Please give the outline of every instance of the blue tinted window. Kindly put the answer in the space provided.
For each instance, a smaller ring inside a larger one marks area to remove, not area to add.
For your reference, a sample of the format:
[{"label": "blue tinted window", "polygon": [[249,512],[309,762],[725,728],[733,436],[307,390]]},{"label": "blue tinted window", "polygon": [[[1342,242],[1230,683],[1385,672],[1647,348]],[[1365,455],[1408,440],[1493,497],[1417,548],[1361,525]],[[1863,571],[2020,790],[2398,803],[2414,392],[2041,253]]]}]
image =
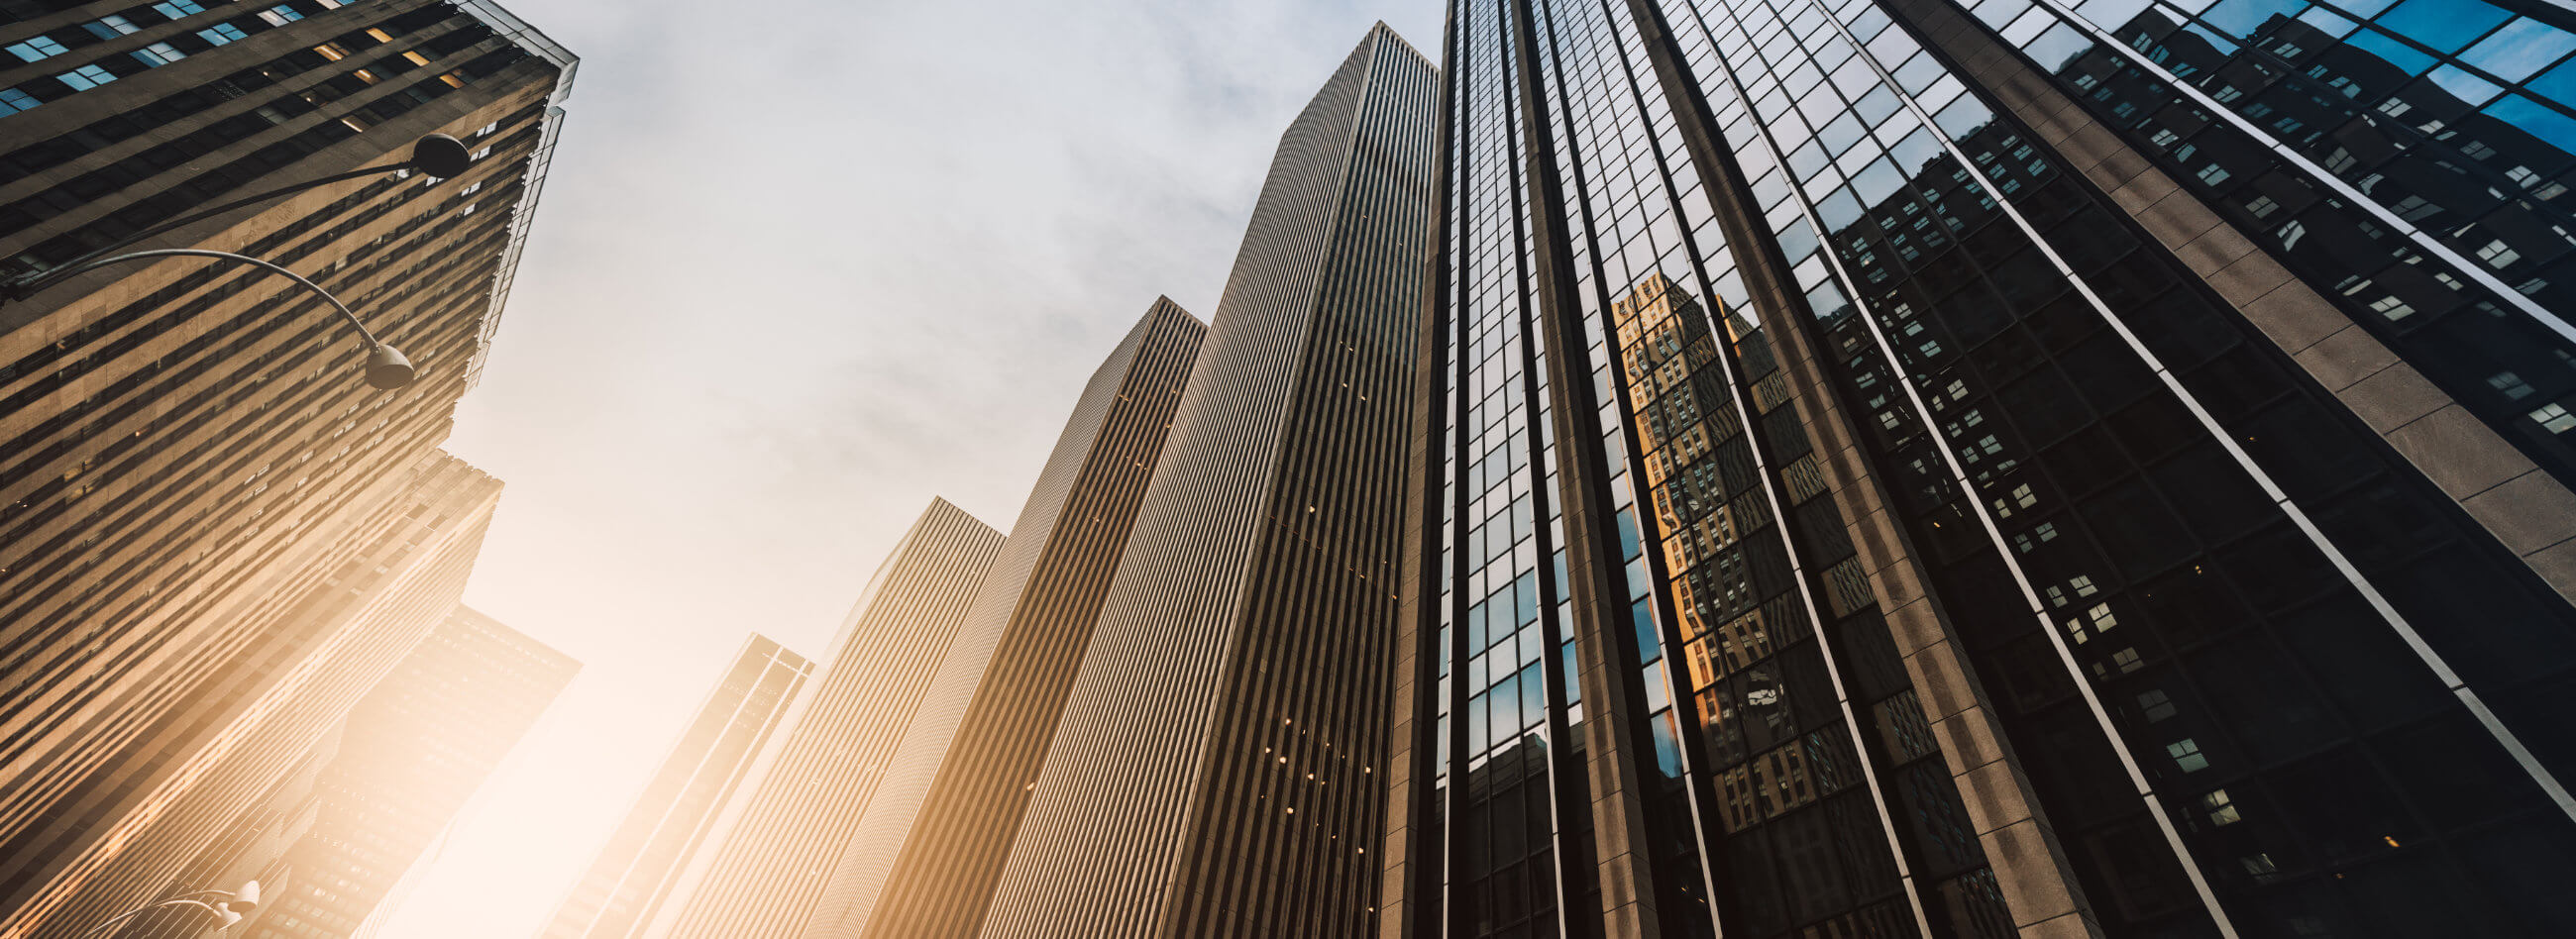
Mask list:
[{"label": "blue tinted window", "polygon": [[2410,75],[2422,75],[2436,62],[2433,57],[2374,30],[2365,29],[2355,33],[2348,41],[2355,47],[2370,52]]},{"label": "blue tinted window", "polygon": [[9,89],[0,89],[0,114],[12,113],[31,109],[42,103],[29,94],[14,88]]},{"label": "blue tinted window", "polygon": [[2576,120],[2520,95],[2509,95],[2484,108],[2485,113],[2525,131],[2563,150],[2576,151]]},{"label": "blue tinted window", "polygon": [[2377,20],[2381,26],[2442,52],[2457,51],[2509,18],[2508,13],[2480,0],[2407,0]]},{"label": "blue tinted window", "polygon": [[2203,20],[2237,37],[2249,36],[2264,23],[2274,16],[2293,17],[2309,5],[2304,0],[2224,0],[2203,14]]},{"label": "blue tinted window", "polygon": [[36,62],[66,51],[66,47],[54,40],[40,35],[20,43],[7,46],[6,50],[25,62]]},{"label": "blue tinted window", "polygon": [[2454,66],[2444,65],[2431,72],[2431,80],[2466,103],[2473,105],[2482,104],[2491,99],[2501,91],[2499,87]]},{"label": "blue tinted window", "polygon": [[2564,103],[2576,100],[2576,61],[2555,68],[2535,79],[2530,80],[2525,87],[2535,95]]},{"label": "blue tinted window", "polygon": [[2466,62],[2508,81],[2520,81],[2576,49],[2576,37],[2533,19],[2524,18],[2514,21],[2468,50],[2462,57]]}]

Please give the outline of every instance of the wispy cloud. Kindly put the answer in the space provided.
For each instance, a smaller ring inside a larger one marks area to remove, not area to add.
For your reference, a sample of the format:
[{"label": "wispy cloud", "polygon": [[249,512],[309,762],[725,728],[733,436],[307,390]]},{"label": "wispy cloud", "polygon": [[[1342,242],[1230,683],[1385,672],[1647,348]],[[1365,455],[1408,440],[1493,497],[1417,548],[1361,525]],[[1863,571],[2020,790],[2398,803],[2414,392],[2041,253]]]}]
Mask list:
[{"label": "wispy cloud", "polygon": [[977,5],[805,0],[752,4],[641,0],[504,0],[585,58],[527,263],[481,390],[467,401],[452,449],[511,483],[468,600],[589,665],[481,803],[388,936],[527,935],[552,906],[746,631],[761,630],[817,656],[875,562],[931,495],[943,495],[997,526],[1010,524],[1083,379],[1158,293],[1209,317],[1279,132],[1373,21],[1383,18],[1423,49],[1436,48],[1441,12],[1435,0],[1378,3],[1139,0],[1070,4],[1017,0]]}]

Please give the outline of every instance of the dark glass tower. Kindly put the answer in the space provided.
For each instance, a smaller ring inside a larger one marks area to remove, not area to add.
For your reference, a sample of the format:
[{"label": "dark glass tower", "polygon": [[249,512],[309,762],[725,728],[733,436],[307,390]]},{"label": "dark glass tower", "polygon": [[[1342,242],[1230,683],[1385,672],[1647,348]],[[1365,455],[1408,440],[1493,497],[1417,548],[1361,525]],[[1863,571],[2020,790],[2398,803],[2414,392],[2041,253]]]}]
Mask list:
[{"label": "dark glass tower", "polygon": [[1405,518],[1405,462],[1433,171],[1436,70],[1381,23],[1370,32],[1285,133],[1108,592],[984,925],[985,936],[1358,935],[1370,929],[1378,876],[1369,853],[1379,834],[1397,569]]},{"label": "dark glass tower", "polygon": [[[970,935],[979,927],[1080,664],[1207,328],[1169,299],[1158,299],[1091,378],[962,627],[836,867],[801,935],[910,937]],[[721,936],[764,935],[739,928]]]},{"label": "dark glass tower", "polygon": [[2574,250],[2560,201],[2576,161],[2574,21],[2559,7],[2460,0],[2084,0],[1459,0],[1451,5],[1424,473],[1430,493],[1402,637],[1423,665],[1403,674],[1381,934],[1468,936],[2557,936],[2576,928],[2561,885],[2576,875],[2576,732],[2576,499],[2568,491],[2576,346],[2558,298]]}]

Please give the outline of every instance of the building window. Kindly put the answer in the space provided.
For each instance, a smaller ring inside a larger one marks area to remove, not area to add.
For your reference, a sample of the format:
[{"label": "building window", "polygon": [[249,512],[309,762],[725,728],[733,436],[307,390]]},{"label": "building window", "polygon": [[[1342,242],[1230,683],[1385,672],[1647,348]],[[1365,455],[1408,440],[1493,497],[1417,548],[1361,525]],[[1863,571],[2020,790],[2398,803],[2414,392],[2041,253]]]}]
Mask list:
[{"label": "building window", "polygon": [[2235,823],[2241,820],[2240,813],[2225,789],[2217,789],[2203,796],[2199,800],[2202,808],[2213,825],[2223,826]]},{"label": "building window", "polygon": [[87,30],[101,39],[112,39],[138,32],[139,28],[124,16],[118,15],[108,15],[97,21],[83,25]]},{"label": "building window", "polygon": [[2568,409],[2557,403],[2551,403],[2528,413],[2529,417],[2553,434],[2563,433],[2576,426],[2576,414],[2571,414]]},{"label": "building window", "polygon": [[314,51],[330,61],[339,61],[349,56],[349,51],[337,42],[329,42],[312,48]]},{"label": "building window", "polygon": [[64,45],[48,37],[40,35],[22,42],[7,46],[6,50],[25,62],[33,63],[68,51]]},{"label": "building window", "polygon": [[2179,709],[2172,702],[2168,694],[2159,689],[2150,689],[2139,694],[2137,699],[2145,717],[2149,723],[2158,722],[2173,717]]},{"label": "building window", "polygon": [[153,4],[152,9],[170,19],[176,20],[188,15],[203,12],[203,7],[195,0],[167,0]]},{"label": "building window", "polygon": [[240,28],[229,23],[219,23],[209,28],[198,31],[197,35],[213,45],[220,46],[246,37],[246,33]]},{"label": "building window", "polygon": [[2208,759],[2198,746],[2194,738],[2187,738],[2167,745],[2167,751],[2179,769],[2186,773],[2199,771],[2208,767],[2209,763]]},{"label": "building window", "polygon": [[166,42],[155,42],[142,49],[131,53],[134,58],[149,67],[155,67],[184,59],[186,55]]},{"label": "building window", "polygon": [[16,88],[0,89],[0,114],[8,114],[33,109],[42,103],[33,96]]},{"label": "building window", "polygon": [[93,88],[114,81],[116,76],[94,64],[80,67],[71,72],[61,73],[57,78],[77,91]]},{"label": "building window", "polygon": [[258,13],[259,17],[273,26],[283,26],[291,22],[302,19],[304,15],[285,5],[280,5]]}]

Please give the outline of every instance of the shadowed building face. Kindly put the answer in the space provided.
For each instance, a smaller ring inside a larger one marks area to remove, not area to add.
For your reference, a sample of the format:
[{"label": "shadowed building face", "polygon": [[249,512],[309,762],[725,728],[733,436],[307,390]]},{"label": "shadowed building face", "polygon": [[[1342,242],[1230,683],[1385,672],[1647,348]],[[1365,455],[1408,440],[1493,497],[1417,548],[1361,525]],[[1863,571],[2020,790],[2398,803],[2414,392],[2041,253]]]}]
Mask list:
[{"label": "shadowed building face", "polygon": [[1429,366],[1442,373],[1419,470],[1432,482],[1404,643],[1423,665],[1404,673],[1382,935],[1794,936],[2561,935],[2576,927],[2553,884],[2576,875],[2576,752],[2560,715],[2576,686],[2576,500],[2566,439],[2576,337],[2558,313],[2572,242],[2550,222],[2576,160],[2576,120],[2549,71],[2576,48],[2559,10],[2461,0],[2180,4],[2039,0],[1464,0],[1451,4],[1445,186]]}]

